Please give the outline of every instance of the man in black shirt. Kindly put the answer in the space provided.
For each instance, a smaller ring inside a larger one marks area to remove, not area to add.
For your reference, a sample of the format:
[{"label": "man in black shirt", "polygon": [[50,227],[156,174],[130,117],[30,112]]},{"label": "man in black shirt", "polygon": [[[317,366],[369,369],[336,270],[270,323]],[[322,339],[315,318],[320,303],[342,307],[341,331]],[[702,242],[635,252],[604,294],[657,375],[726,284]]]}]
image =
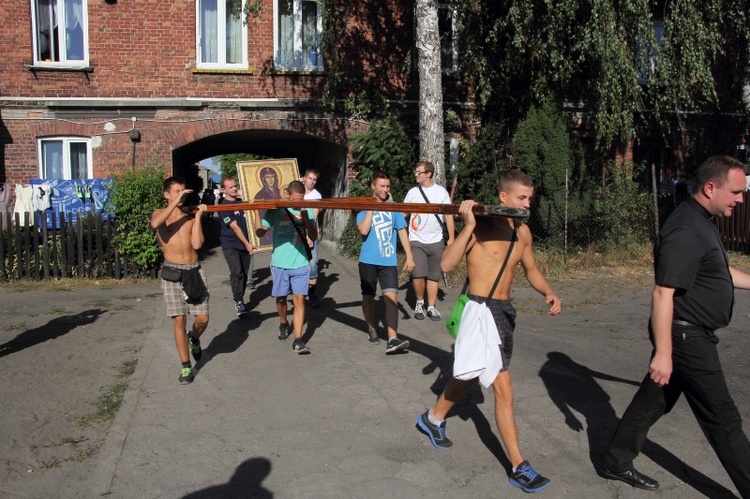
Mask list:
[{"label": "man in black shirt", "polygon": [[620,422],[604,458],[601,473],[606,478],[625,481],[635,487],[646,490],[658,490],[659,482],[635,470],[633,461],[643,446],[649,429],[658,419],[673,408],[680,395],[684,394],[700,426],[742,497],[750,497],[750,444],[742,428],[741,417],[727,388],[718,356],[714,331],[727,325],[731,319],[734,288],[750,289],[750,275],[730,266],[717,229],[711,220],[712,216],[731,216],[735,204],[742,203],[745,189],[745,165],[727,156],[713,156],[697,169],[696,192],[670,215],[660,232],[654,247],[655,286],[653,291],[649,332],[654,348],[647,374]]},{"label": "man in black shirt", "polygon": [[[252,277],[253,268],[252,263],[252,255],[255,250],[253,244],[249,241],[246,218],[244,210],[220,212],[222,223],[220,237],[220,242],[224,256],[228,264],[230,273],[230,282],[237,315],[242,316],[246,314],[246,308],[244,298],[248,277]],[[234,178],[227,176],[223,176],[220,184],[223,195],[222,205],[241,203],[238,193],[238,188]]]}]

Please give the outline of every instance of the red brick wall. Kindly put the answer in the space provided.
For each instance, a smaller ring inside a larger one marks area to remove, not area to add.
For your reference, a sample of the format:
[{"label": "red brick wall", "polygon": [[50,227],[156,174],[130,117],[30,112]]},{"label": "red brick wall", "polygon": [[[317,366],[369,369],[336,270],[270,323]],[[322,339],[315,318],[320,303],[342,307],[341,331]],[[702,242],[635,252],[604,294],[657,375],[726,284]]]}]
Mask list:
[{"label": "red brick wall", "polygon": [[[131,110],[112,108],[96,110],[96,119],[89,110],[65,111],[65,119],[51,119],[43,98],[78,98],[89,99],[104,98],[305,99],[322,97],[327,74],[276,74],[273,69],[273,0],[263,0],[259,19],[248,19],[248,61],[254,73],[194,73],[196,54],[196,0],[117,0],[114,4],[101,0],[88,0],[89,72],[55,71],[28,71],[33,61],[30,0],[1,0],[0,5],[0,46],[5,47],[0,62],[0,96],[40,98],[38,103],[0,105],[0,181],[23,182],[37,175],[36,140],[43,136],[72,136],[93,137],[94,176],[101,177],[132,164],[132,144],[126,132],[131,126]],[[341,22],[336,34],[340,76],[369,81],[389,99],[416,99],[415,72],[409,69],[413,61],[413,2],[409,0],[337,0]],[[156,109],[155,121],[139,120],[136,125],[142,132],[142,141],[136,144],[136,164],[143,164],[152,159],[172,169],[172,151],[190,142],[217,133],[253,128],[295,130],[346,147],[350,131],[364,127],[323,110],[260,111],[240,112],[217,107],[192,110]],[[236,120],[250,117],[272,118],[263,124]],[[116,124],[115,134],[103,129],[108,121]],[[326,119],[304,121],[305,115]],[[284,118],[303,117],[289,122]],[[169,121],[180,120],[187,123],[178,124]]]},{"label": "red brick wall", "polygon": [[[89,60],[93,73],[46,71],[30,72],[27,68],[33,61],[30,9],[30,0],[4,0],[0,5],[0,17],[4,21],[0,34],[0,46],[4,47],[4,57],[0,58],[0,74],[2,78],[2,95],[61,97],[125,97],[296,98],[320,97],[325,75],[273,74],[273,0],[263,0],[260,17],[248,21],[248,59],[254,74],[196,74],[191,71],[196,65],[196,0],[121,0],[112,4],[99,0],[88,0]],[[376,82],[390,98],[403,98],[408,85],[403,70],[411,42],[411,9],[406,1],[366,0],[357,3],[348,32],[342,33],[338,50],[344,70],[356,77],[365,74]],[[341,1],[342,10],[348,2]]]}]

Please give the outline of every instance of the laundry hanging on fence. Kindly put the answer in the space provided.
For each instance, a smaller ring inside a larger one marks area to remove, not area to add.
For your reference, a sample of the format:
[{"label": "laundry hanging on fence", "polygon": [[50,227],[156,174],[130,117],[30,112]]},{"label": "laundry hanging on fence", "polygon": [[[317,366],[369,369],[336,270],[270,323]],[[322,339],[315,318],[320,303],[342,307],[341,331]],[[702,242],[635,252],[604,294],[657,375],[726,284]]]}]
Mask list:
[{"label": "laundry hanging on fence", "polygon": [[10,207],[10,202],[11,198],[10,193],[10,185],[6,183],[2,183],[0,186],[0,231],[4,228]]},{"label": "laundry hanging on fence", "polygon": [[[33,186],[26,184],[17,184],[15,187],[15,197],[14,214],[18,214],[20,219],[20,223],[22,226],[26,226],[28,220],[32,224],[34,224],[34,220],[33,215],[34,211],[33,200]],[[29,214],[27,218],[25,215],[25,212]]]},{"label": "laundry hanging on fence", "polygon": [[[109,198],[109,190],[114,180],[110,178],[93,179],[57,180],[35,179],[29,180],[32,185],[37,186],[45,184],[49,186],[51,208],[37,215],[41,224],[41,217],[46,217],[47,227],[60,226],[60,217],[63,212],[68,219],[75,221],[75,215],[80,212],[82,215],[93,212],[100,213],[106,221],[114,216],[106,210]],[[53,214],[56,223],[53,225]]]},{"label": "laundry hanging on fence", "polygon": [[33,204],[35,211],[43,211],[47,210],[51,208],[51,188],[49,184],[45,182],[41,184],[33,186]]}]

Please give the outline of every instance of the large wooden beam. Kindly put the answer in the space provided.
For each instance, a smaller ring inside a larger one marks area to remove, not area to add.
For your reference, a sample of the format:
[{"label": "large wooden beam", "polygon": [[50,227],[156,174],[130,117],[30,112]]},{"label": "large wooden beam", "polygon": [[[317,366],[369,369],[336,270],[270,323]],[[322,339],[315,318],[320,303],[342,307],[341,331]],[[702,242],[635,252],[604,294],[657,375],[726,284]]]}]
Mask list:
[{"label": "large wooden beam", "polygon": [[[258,200],[251,202],[211,205],[207,207],[207,212],[214,212],[244,210],[254,211],[281,208],[302,208],[335,209],[358,211],[379,211],[455,215],[459,214],[459,205],[453,204],[377,202],[373,197],[360,197],[356,198],[331,198],[316,200],[309,200],[291,201],[287,199],[263,200]],[[509,218],[528,218],[529,210],[499,206],[475,205],[473,211],[476,216],[493,216]],[[197,208],[193,206],[183,207],[183,211],[190,213],[195,212]]]}]

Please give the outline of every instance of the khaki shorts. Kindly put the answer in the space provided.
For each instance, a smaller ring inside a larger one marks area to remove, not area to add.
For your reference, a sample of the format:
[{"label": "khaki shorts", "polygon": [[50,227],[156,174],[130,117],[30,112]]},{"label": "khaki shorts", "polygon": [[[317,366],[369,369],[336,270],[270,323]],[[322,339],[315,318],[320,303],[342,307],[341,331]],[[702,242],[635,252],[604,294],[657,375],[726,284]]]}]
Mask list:
[{"label": "khaki shorts", "polygon": [[[171,282],[161,279],[161,287],[163,294],[166,307],[166,315],[171,318],[182,315],[186,315],[190,314],[194,316],[201,315],[209,315],[209,296],[202,302],[198,304],[189,304],[185,302],[185,298],[182,289],[181,283],[177,282]],[[176,264],[169,262],[164,262],[170,266],[182,269],[189,269],[199,266],[199,263],[191,264]],[[207,279],[202,268],[199,272],[203,281],[207,288]]]}]

